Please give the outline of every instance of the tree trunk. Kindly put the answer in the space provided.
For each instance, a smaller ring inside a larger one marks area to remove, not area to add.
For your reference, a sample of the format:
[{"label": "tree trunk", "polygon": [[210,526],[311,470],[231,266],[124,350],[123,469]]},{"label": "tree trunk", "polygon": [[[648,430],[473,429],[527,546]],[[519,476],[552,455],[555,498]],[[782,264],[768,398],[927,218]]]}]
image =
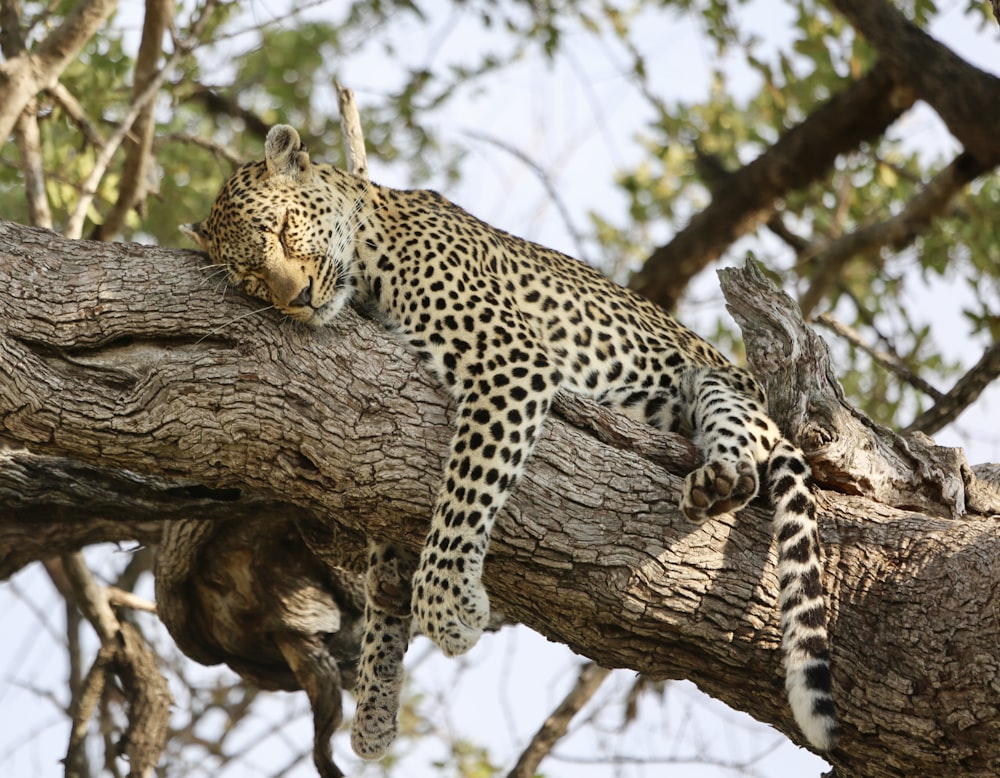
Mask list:
[{"label": "tree trunk", "polygon": [[[191,251],[64,240],[53,234],[0,221],[0,435],[22,442],[34,452],[184,481],[175,499],[225,502],[236,514],[256,500],[283,519],[282,508],[417,549],[422,540],[450,435],[450,401],[411,356],[373,324],[349,311],[333,326],[315,332],[270,311],[248,315],[256,303],[231,293]],[[725,278],[745,327],[755,367],[766,380],[784,381],[785,393],[772,391],[775,416],[802,441],[817,474],[841,745],[830,758],[839,776],[996,775],[1000,772],[1000,604],[998,600],[1000,541],[995,517],[970,514],[970,508],[994,511],[992,492],[979,486],[959,455],[878,429],[838,399],[824,351],[789,315],[781,294],[737,291],[759,282],[752,269]],[[495,609],[607,667],[626,667],[660,678],[689,678],[704,691],[802,741],[789,715],[780,665],[775,557],[766,504],[693,527],[677,511],[683,474],[695,464],[692,445],[579,400],[561,399],[518,489],[498,522],[484,576]],[[14,553],[42,519],[15,493],[0,487],[0,561],[14,559],[4,573],[31,557]],[[168,517],[172,489],[157,492]]]}]

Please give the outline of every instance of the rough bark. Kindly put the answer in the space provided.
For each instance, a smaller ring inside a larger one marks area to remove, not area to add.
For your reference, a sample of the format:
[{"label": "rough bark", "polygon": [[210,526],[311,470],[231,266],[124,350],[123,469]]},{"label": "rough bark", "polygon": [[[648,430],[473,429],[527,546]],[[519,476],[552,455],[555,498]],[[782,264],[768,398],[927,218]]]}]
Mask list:
[{"label": "rough bark", "polygon": [[[372,324],[349,311],[337,325],[316,333],[270,313],[247,316],[254,303],[237,295],[223,295],[196,254],[147,247],[66,241],[48,232],[0,223],[0,433],[44,454],[189,481],[227,492],[234,507],[261,495],[308,513],[319,528],[336,525],[415,548],[419,547],[450,432],[450,401],[407,353]],[[733,304],[748,317],[747,335],[756,370],[798,390],[774,396],[775,413],[787,428],[817,432],[801,437],[825,486],[818,489],[842,745],[830,758],[840,776],[996,775],[1000,767],[1000,623],[997,519],[961,511],[996,508],[958,456],[924,463],[919,439],[896,438],[870,424],[825,388],[831,368],[799,322],[787,318],[787,301],[759,291]],[[659,678],[690,678],[706,692],[800,740],[788,713],[780,667],[774,554],[765,504],[693,528],[676,511],[682,474],[692,466],[691,446],[580,402],[565,401],[546,429],[521,486],[500,518],[484,576],[495,609],[607,667],[628,667]],[[16,503],[0,505],[0,523],[17,521]]]}]

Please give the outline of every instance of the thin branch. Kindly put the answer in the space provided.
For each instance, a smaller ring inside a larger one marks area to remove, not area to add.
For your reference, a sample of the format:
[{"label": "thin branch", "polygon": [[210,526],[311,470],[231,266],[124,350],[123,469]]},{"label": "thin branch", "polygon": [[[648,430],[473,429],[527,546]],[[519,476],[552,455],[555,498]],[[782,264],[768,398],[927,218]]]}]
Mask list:
[{"label": "thin branch", "polygon": [[102,643],[110,643],[114,641],[120,629],[118,620],[110,606],[106,592],[95,581],[81,554],[76,552],[62,556],[63,568],[72,587],[78,605],[101,639]]},{"label": "thin branch", "polygon": [[192,85],[193,90],[187,99],[199,102],[210,114],[229,116],[241,120],[245,128],[243,135],[257,135],[262,141],[266,136],[269,126],[259,114],[241,107],[236,100],[228,97],[204,85],[196,83]]},{"label": "thin branch", "polygon": [[[17,119],[16,128],[17,143],[20,155],[20,164],[25,183],[25,191],[28,210],[29,223],[35,226],[52,229],[52,218],[46,193],[44,167],[42,159],[40,133],[37,118],[38,101],[33,98],[26,105]],[[22,27],[22,14],[19,0],[6,0],[0,7],[0,49],[6,59],[10,60],[23,54],[26,48]]]},{"label": "thin branch", "polygon": [[104,147],[105,141],[99,130],[90,120],[77,98],[61,83],[56,83],[46,90],[55,103],[64,111],[80,132],[87,143],[99,150]]},{"label": "thin branch", "polygon": [[106,592],[109,603],[116,606],[125,607],[134,610],[138,610],[150,613],[156,613],[156,605],[152,601],[115,586],[107,586]]},{"label": "thin branch", "polygon": [[160,134],[154,141],[154,149],[158,149],[168,142],[176,142],[194,145],[202,148],[225,160],[235,168],[247,161],[243,156],[229,147],[215,142],[210,139],[195,135],[177,132],[172,133]]},{"label": "thin branch", "polygon": [[71,719],[72,723],[65,761],[67,766],[67,775],[85,776],[90,774],[89,760],[86,751],[86,737],[90,721],[103,694],[106,684],[108,666],[113,657],[113,651],[107,645],[102,645],[81,686],[80,693],[76,698],[71,711]]},{"label": "thin branch", "polygon": [[955,419],[970,405],[975,401],[986,387],[1000,375],[1000,341],[989,347],[974,367],[969,370],[933,407],[920,415],[904,429],[904,432],[919,431],[929,435],[936,432]]},{"label": "thin branch", "polygon": [[66,237],[75,239],[81,237],[86,215],[97,192],[97,188],[107,169],[113,156],[130,131],[137,118],[155,96],[163,82],[179,61],[198,45],[198,36],[207,24],[219,0],[207,0],[206,4],[192,26],[186,43],[178,43],[173,53],[161,69],[134,98],[128,112],[95,160],[93,169],[81,187],[81,196],[68,221],[64,233]]},{"label": "thin branch", "polygon": [[868,355],[878,364],[918,390],[936,400],[942,399],[945,395],[912,371],[898,355],[869,346],[857,331],[827,314],[821,314],[815,321],[846,340],[852,345]]},{"label": "thin branch", "polygon": [[31,100],[18,118],[16,126],[17,141],[21,159],[21,167],[24,177],[29,223],[34,226],[52,229],[52,216],[46,191],[44,169],[41,150],[41,139],[36,111],[37,101]]},{"label": "thin branch", "polygon": [[513,769],[508,774],[508,778],[532,778],[536,773],[537,767],[567,732],[572,719],[595,694],[611,671],[591,662],[583,666],[574,687],[548,718],[536,733],[527,747],[522,753]]},{"label": "thin branch", "polygon": [[799,258],[799,263],[814,262],[817,266],[811,284],[799,301],[803,314],[807,319],[832,286],[837,282],[846,263],[854,256],[886,246],[898,251],[911,243],[926,229],[933,218],[943,212],[961,190],[978,176],[990,168],[968,153],[962,153],[930,180],[906,205],[899,213],[884,221],[867,224],[841,237],[823,244],[814,244],[807,248]]},{"label": "thin branch", "polygon": [[462,133],[471,139],[490,144],[513,156],[527,166],[535,175],[559,213],[565,227],[576,247],[576,254],[578,258],[585,260],[585,251],[583,238],[574,225],[570,211],[550,176],[541,165],[524,152],[506,141],[486,133],[472,130],[466,130]]},{"label": "thin branch", "polygon": [[[96,226],[92,236],[96,240],[111,240],[120,232],[130,211],[135,208],[142,213],[149,186],[155,124],[153,117],[153,100],[151,96],[139,112],[131,128],[131,132],[124,142],[125,158],[117,200],[101,224]],[[162,51],[163,36],[173,23],[174,0],[146,0],[143,30],[134,70],[133,83],[133,96],[142,95],[146,88],[158,75],[157,67]]]}]

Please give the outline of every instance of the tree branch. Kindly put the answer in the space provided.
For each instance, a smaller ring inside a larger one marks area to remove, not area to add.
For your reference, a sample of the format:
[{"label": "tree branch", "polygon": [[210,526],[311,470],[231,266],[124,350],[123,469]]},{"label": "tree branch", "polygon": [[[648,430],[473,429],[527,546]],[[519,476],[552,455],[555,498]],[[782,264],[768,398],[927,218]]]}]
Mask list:
[{"label": "tree branch", "polygon": [[0,64],[0,143],[4,142],[10,135],[21,113],[38,92],[54,85],[65,68],[76,56],[80,50],[112,13],[117,5],[117,0],[84,0],[78,3],[66,19],[36,46]]},{"label": "tree branch", "polygon": [[522,753],[513,769],[508,773],[508,778],[533,778],[540,763],[567,732],[571,721],[598,690],[610,671],[588,662],[581,669],[576,683],[573,688],[547,719]]},{"label": "tree branch", "polygon": [[915,97],[911,90],[900,89],[884,64],[879,63],[870,72],[819,107],[799,125],[790,130],[754,161],[729,175],[726,186],[713,194],[712,202],[692,219],[668,244],[657,249],[629,284],[632,288],[669,309],[673,308],[692,277],[725,251],[736,239],[768,221],[774,212],[777,199],[787,192],[802,188],[825,174],[837,156],[881,135],[890,124],[912,105]]},{"label": "tree branch", "polygon": [[993,117],[1000,100],[1000,79],[969,64],[915,25],[884,0],[833,0],[833,4],[872,45],[890,69],[895,80],[910,87],[935,110],[964,148],[988,169],[1000,163],[1000,142]]},{"label": "tree branch", "polygon": [[885,221],[865,225],[846,235],[820,245],[810,245],[798,257],[799,263],[814,262],[817,267],[810,285],[799,302],[804,317],[809,318],[815,308],[838,279],[845,264],[856,255],[888,245],[897,251],[912,243],[927,227],[933,218],[945,210],[956,194],[977,177],[991,169],[969,153],[963,153],[928,181],[900,212]]},{"label": "tree branch", "polygon": [[[149,247],[68,241],[46,232],[0,223],[0,337],[0,433],[52,455],[197,481],[211,488],[279,495],[332,525],[415,549],[421,545],[451,432],[451,402],[411,356],[371,322],[347,311],[334,326],[315,332],[271,313],[244,317],[250,302],[234,293],[221,300],[194,254]],[[690,678],[706,692],[798,738],[782,693],[775,561],[767,508],[761,505],[693,527],[676,511],[684,466],[654,461],[631,449],[628,420],[613,446],[553,415],[548,421],[525,478],[499,520],[483,577],[495,609],[607,667],[628,667],[656,678]],[[1000,675],[1000,623],[982,616],[998,610],[1000,543],[993,522],[971,517],[945,518],[970,499],[964,469],[943,459],[922,462],[912,439],[892,438],[885,446],[902,464],[892,483],[911,483],[902,508],[821,488],[817,491],[843,747],[830,757],[841,776],[938,774],[959,763],[968,776],[993,776],[1000,761],[1000,692],[983,680]],[[800,372],[782,377],[794,391],[772,392],[773,410],[790,431],[812,428],[786,423],[807,401],[825,423],[833,419],[813,371],[829,371],[800,336],[801,320],[769,317],[782,309],[769,287],[731,304],[754,312],[745,335],[762,378],[785,366]],[[813,427],[839,442],[851,433],[832,424]],[[860,492],[866,484],[855,470],[847,482]],[[855,460],[861,472],[882,449]],[[855,437],[853,451],[869,443]],[[961,669],[949,661],[960,652]]]},{"label": "tree branch", "polygon": [[[131,127],[131,133],[124,139],[125,157],[117,201],[94,231],[92,237],[96,240],[111,240],[120,232],[130,211],[134,208],[143,210],[150,181],[155,123],[153,116],[154,100],[150,98],[146,100]],[[138,99],[157,76],[164,35],[174,22],[174,0],[146,0],[143,29],[133,75],[133,98]]]},{"label": "tree branch", "polygon": [[929,409],[921,414],[906,427],[905,432],[918,431],[927,434],[933,434],[955,419],[978,398],[981,393],[1000,373],[1000,343],[995,343],[986,349],[979,361],[943,396]]}]

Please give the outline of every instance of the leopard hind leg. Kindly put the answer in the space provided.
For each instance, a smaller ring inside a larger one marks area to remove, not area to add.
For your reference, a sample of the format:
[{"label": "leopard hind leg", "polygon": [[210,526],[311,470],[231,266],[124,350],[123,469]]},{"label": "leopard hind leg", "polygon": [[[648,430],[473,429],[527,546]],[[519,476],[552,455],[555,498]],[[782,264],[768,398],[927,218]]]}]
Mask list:
[{"label": "leopard hind leg", "polygon": [[403,659],[410,639],[412,620],[409,611],[412,575],[416,565],[416,554],[389,544],[371,544],[366,585],[365,623],[355,688],[356,710],[351,735],[352,748],[359,757],[368,760],[377,760],[384,757],[397,735],[397,722],[401,691],[404,678]]}]

